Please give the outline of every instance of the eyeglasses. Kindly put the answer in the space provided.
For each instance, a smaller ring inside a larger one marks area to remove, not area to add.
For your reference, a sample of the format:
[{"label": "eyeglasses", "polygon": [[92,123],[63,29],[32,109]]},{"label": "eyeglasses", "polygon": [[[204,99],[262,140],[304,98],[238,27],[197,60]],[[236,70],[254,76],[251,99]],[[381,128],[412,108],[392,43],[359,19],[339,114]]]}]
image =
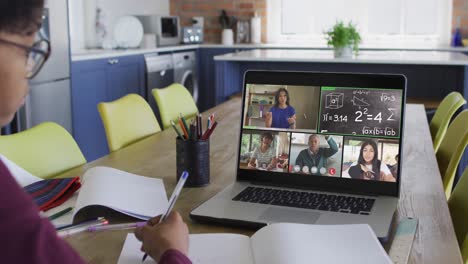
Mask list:
[{"label": "eyeglasses", "polygon": [[32,46],[28,46],[6,40],[0,39],[0,43],[2,43],[14,46],[24,50],[27,52],[26,71],[26,78],[31,79],[36,76],[45,63],[49,57],[51,52],[50,42],[44,39],[35,42]]}]

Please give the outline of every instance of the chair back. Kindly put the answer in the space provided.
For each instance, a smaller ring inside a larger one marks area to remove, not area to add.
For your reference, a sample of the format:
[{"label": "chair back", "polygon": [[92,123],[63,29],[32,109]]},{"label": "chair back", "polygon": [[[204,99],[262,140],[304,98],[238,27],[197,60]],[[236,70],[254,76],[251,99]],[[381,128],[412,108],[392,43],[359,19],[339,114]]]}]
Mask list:
[{"label": "chair back", "polygon": [[458,109],[466,103],[466,101],[462,95],[458,92],[452,92],[446,96],[440,104],[435,113],[430,123],[430,130],[433,142],[433,147],[435,152],[437,152],[440,146],[441,142],[445,135],[450,121],[453,116]]},{"label": "chair back", "polygon": [[463,260],[464,258],[464,263],[468,263],[468,226],[467,222],[468,216],[468,168],[466,168],[463,174],[455,187],[453,192],[448,201],[449,208],[458,242],[462,250]]},{"label": "chair back", "polygon": [[468,143],[468,110],[464,110],[455,118],[447,130],[447,132],[441,143],[438,151],[436,155],[440,172],[443,178],[443,184],[447,199],[449,198],[452,190],[456,170],[466,147]]},{"label": "chair back", "polygon": [[110,152],[113,152],[133,143],[141,139],[161,131],[161,129],[149,104],[139,95],[135,94],[129,94],[111,102],[103,102],[98,104],[98,109],[103,123]]},{"label": "chair back", "polygon": [[465,237],[464,241],[462,245],[461,250],[463,262],[464,264],[468,264],[468,233]]},{"label": "chair back", "polygon": [[160,89],[156,88],[151,90],[158,106],[161,118],[163,129],[166,129],[171,126],[171,120],[174,121],[178,119],[180,113],[181,115],[188,119],[194,117],[198,113],[198,109],[190,93],[182,84],[175,83],[165,88]]},{"label": "chair back", "polygon": [[59,125],[52,122],[45,122],[24,131],[15,134],[0,136],[0,153],[30,173],[38,177],[45,178],[49,178],[73,168],[86,163],[86,160],[77,144],[69,132]]}]

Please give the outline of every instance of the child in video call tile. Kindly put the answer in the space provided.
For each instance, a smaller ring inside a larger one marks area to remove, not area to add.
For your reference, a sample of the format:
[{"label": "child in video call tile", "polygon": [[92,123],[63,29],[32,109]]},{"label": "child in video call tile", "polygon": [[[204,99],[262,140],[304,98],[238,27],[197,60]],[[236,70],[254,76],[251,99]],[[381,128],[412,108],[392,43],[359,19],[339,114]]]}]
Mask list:
[{"label": "child in video call tile", "polygon": [[360,179],[382,181],[394,182],[396,181],[386,164],[378,160],[378,150],[376,142],[372,140],[365,140],[361,145],[360,153],[357,164],[353,163],[353,164],[349,169],[349,173],[350,177],[356,179]]},{"label": "child in video call tile", "polygon": [[289,97],[288,91],[284,88],[280,88],[275,95],[275,104],[265,116],[265,126],[273,128],[283,128],[288,129],[286,128],[295,129],[296,127],[296,113],[294,107],[290,106]]},{"label": "child in video call tile", "polygon": [[329,144],[329,148],[323,148],[319,147],[320,145],[320,138],[316,135],[310,135],[308,141],[309,148],[305,149],[301,151],[296,159],[296,165],[298,165],[302,168],[304,166],[308,166],[308,168],[317,167],[318,169],[323,168],[327,168],[327,162],[328,158],[338,152],[338,146],[331,136],[326,135],[325,138]]},{"label": "child in video call tile", "polygon": [[255,169],[262,169],[271,170],[276,167],[277,161],[276,154],[271,145],[273,141],[273,137],[271,133],[266,132],[261,135],[261,141],[260,146],[256,147],[254,151],[248,164],[248,168]]}]

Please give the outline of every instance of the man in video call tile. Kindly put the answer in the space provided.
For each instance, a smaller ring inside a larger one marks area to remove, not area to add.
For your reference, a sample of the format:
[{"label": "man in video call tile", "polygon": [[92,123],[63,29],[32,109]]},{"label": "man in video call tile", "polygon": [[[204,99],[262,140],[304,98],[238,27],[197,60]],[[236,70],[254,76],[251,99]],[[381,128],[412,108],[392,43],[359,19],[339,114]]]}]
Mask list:
[{"label": "man in video call tile", "polygon": [[303,166],[308,166],[308,168],[316,167],[317,169],[323,168],[327,168],[327,159],[339,151],[338,146],[331,136],[326,135],[325,138],[330,147],[328,148],[323,148],[319,147],[320,145],[320,139],[318,135],[310,135],[308,141],[309,148],[305,149],[301,151],[296,159],[296,164],[303,168]]}]

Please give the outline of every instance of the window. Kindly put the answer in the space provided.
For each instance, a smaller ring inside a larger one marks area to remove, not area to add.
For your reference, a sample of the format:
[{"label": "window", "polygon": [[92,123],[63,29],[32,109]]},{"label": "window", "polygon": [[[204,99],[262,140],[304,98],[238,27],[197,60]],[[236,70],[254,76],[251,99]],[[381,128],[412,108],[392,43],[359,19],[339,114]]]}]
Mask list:
[{"label": "window", "polygon": [[361,47],[428,48],[440,46],[448,46],[450,42],[452,0],[350,0],[330,0],[326,1],[316,0],[267,0],[268,42],[301,44],[309,46],[327,47],[323,32],[331,28],[337,20],[350,21],[357,25],[363,40]]}]

